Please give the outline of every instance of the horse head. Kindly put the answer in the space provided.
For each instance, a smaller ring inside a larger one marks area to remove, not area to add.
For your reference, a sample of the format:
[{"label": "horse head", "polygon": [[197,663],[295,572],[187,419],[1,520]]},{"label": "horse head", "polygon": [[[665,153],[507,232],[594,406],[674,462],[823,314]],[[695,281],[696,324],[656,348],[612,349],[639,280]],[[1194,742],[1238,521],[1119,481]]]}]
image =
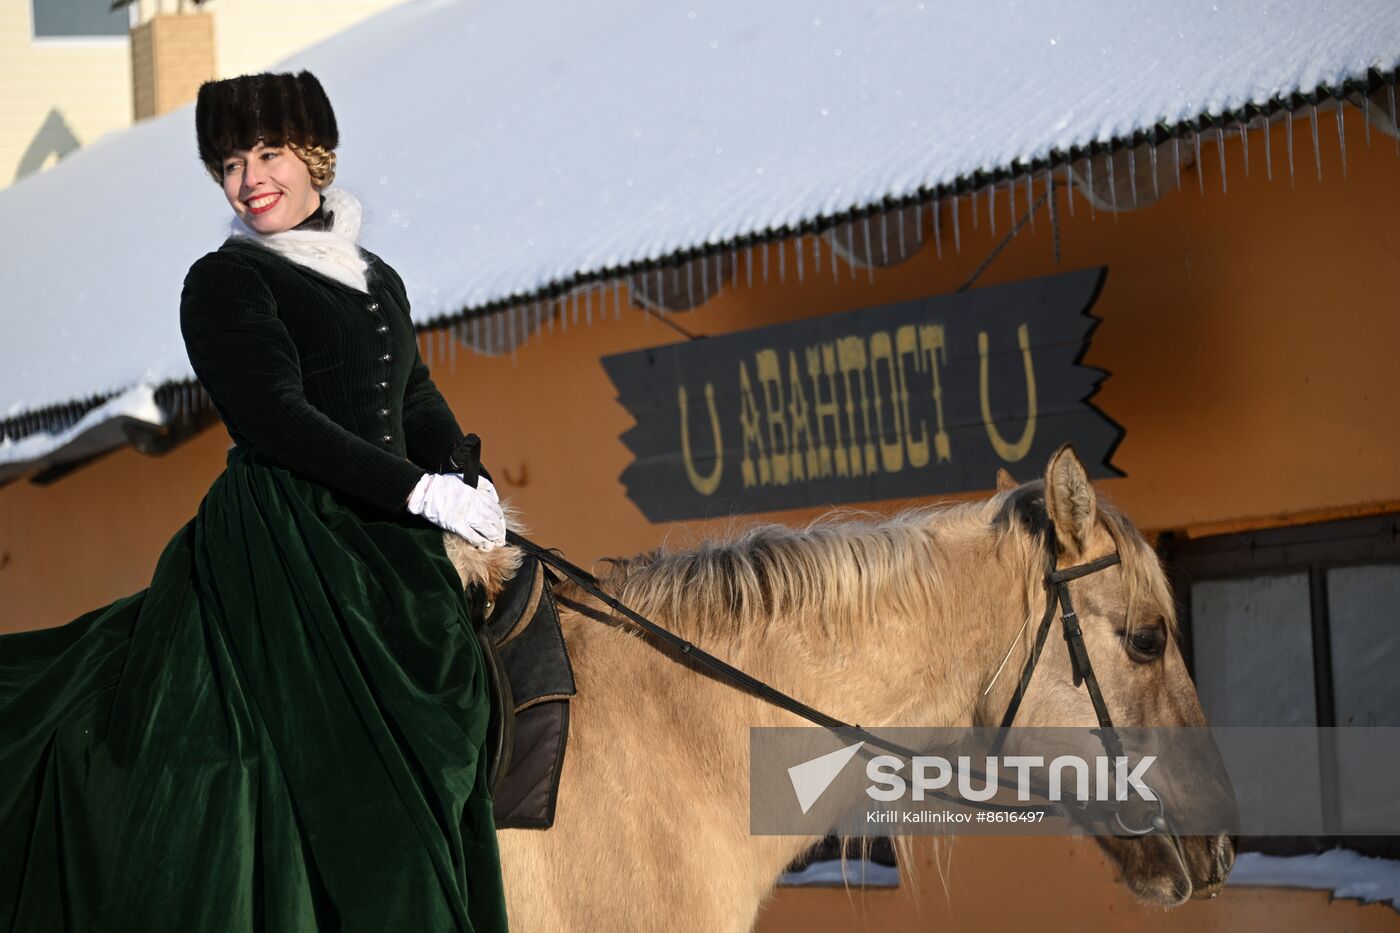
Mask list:
[{"label": "horse head", "polygon": [[[1063,570],[1118,555],[1119,562],[1071,580],[1072,606],[1103,702],[1116,728],[1204,727],[1206,720],[1179,646],[1178,626],[1170,587],[1157,554],[1127,517],[1100,499],[1080,460],[1067,444],[1052,455],[1043,479],[1019,486],[1004,473],[998,477],[999,522],[1004,531],[1004,546],[1019,551],[1027,582],[1029,625],[1022,630],[1023,657],[1030,656],[1034,621],[1064,610],[1045,606],[1057,596],[1047,581],[1046,553],[1054,555],[1054,568]],[[1234,862],[1234,847],[1229,835],[1184,836],[1152,831],[1138,835],[1099,835],[1095,838],[1122,875],[1122,880],[1141,900],[1173,907],[1191,898],[1213,897],[1220,891]],[[1046,641],[1015,714],[1015,726],[1096,728],[1100,716],[1088,690],[1081,687],[1067,642],[1056,633]],[[1018,686],[1015,677],[1001,674],[976,711],[979,722],[995,726],[1013,700]],[[1182,795],[1229,795],[1219,768],[1203,768],[1178,790]]]}]

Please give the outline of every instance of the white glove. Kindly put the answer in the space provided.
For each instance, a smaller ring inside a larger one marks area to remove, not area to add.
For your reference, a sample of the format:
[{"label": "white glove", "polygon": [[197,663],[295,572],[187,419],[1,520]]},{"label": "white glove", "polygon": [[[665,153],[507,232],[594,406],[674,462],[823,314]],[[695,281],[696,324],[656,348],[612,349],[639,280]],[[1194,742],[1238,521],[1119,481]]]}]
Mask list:
[{"label": "white glove", "polygon": [[479,479],[477,489],[462,482],[461,474],[438,474],[428,473],[421,478],[409,498],[407,505],[409,511],[426,519],[439,527],[458,535],[473,545],[486,550],[505,544],[506,523],[493,485],[483,477]]},{"label": "white glove", "polygon": [[[490,479],[483,475],[479,475],[477,480],[476,491],[484,493],[494,502],[499,502],[497,491]],[[462,483],[466,483],[463,473],[451,473],[445,475],[450,475],[455,477]]]}]

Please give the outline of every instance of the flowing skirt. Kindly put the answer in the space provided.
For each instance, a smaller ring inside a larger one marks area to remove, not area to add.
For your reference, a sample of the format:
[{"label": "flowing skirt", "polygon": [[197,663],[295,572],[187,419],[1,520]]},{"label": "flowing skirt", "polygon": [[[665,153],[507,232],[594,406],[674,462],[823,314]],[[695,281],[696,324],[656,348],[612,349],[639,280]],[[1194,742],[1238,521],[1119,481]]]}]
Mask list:
[{"label": "flowing skirt", "polygon": [[436,528],[411,516],[377,517],[249,449],[235,448],[195,514],[166,545],[147,588],[51,629],[0,636],[0,931],[123,931],[505,931],[508,925],[483,745],[491,714],[484,661],[472,628],[477,589],[465,593]]}]

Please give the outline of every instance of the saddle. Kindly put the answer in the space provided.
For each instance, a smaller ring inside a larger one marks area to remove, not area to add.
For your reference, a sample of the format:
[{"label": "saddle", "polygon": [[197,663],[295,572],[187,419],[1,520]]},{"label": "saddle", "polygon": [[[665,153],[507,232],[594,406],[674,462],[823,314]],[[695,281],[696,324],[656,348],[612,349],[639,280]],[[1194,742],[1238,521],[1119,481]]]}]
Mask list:
[{"label": "saddle", "polygon": [[494,712],[485,747],[497,828],[549,829],[553,822],[568,733],[570,699],[577,691],[550,586],[559,579],[535,557],[527,555],[476,631],[486,659]]}]

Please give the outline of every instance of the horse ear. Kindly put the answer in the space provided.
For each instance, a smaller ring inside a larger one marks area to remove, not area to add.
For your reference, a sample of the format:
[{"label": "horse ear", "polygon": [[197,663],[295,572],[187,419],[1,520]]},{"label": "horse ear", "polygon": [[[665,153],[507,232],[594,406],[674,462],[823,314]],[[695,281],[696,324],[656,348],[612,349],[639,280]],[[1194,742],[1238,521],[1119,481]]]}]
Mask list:
[{"label": "horse ear", "polygon": [[1050,458],[1045,477],[1045,494],[1047,511],[1054,524],[1061,549],[1082,554],[1096,521],[1096,495],[1083,464],[1068,443],[1060,447]]},{"label": "horse ear", "polygon": [[1009,472],[1004,467],[1000,467],[997,472],[996,479],[996,488],[997,492],[1006,492],[1016,489],[1019,485]]}]

